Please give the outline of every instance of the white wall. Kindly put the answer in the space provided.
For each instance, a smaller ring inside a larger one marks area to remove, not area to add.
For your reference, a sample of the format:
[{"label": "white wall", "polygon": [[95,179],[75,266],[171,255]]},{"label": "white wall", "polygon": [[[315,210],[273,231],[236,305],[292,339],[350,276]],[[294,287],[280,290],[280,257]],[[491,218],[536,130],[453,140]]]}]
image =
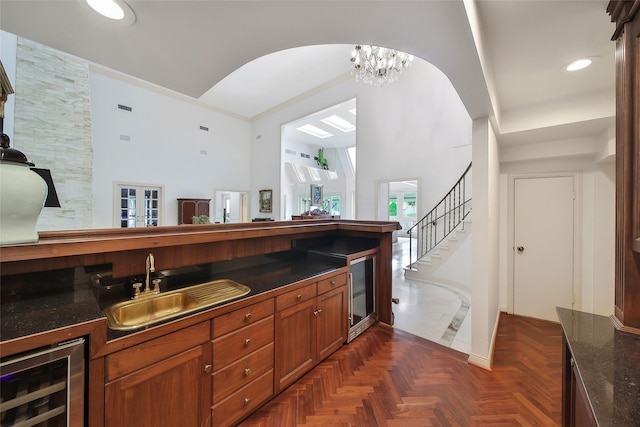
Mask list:
[{"label": "white wall", "polygon": [[499,238],[500,216],[499,159],[497,142],[495,133],[488,119],[473,121],[473,226],[472,259],[472,282],[471,286],[472,302],[472,341],[469,362],[488,369],[491,367],[494,341],[496,336],[499,311]]},{"label": "white wall", "polygon": [[[163,211],[160,225],[177,225],[177,198],[214,198],[215,190],[231,188],[238,191],[249,190],[251,170],[247,166],[251,157],[250,124],[204,107],[196,103],[174,97],[166,90],[157,90],[139,85],[135,81],[122,79],[93,67],[90,75],[91,107],[94,153],[94,228],[113,227],[113,182],[120,182],[164,185]],[[133,108],[130,113],[117,108],[119,103]],[[209,128],[209,132],[199,129],[201,125]],[[129,137],[130,141],[122,140],[122,135]]]},{"label": "white wall", "polygon": [[[577,297],[574,309],[607,316],[613,314],[614,305],[615,233],[615,164],[611,159],[601,162],[596,162],[594,154],[571,157],[548,159],[534,159],[503,163],[501,167],[501,202],[506,208],[509,195],[506,187],[514,176],[523,175],[557,173],[575,173],[578,178],[578,196],[580,215],[578,219],[580,228],[579,245],[576,249],[578,269],[575,293]],[[508,306],[509,287],[513,287],[510,250],[513,245],[512,232],[508,227],[514,223],[510,217],[502,223],[501,232],[500,301],[501,308],[505,310]],[[608,144],[604,135],[599,144]]]},{"label": "white wall", "polygon": [[[284,171],[268,167],[283,156],[284,148],[280,146],[281,125],[352,98],[357,97],[357,126],[356,219],[376,219],[376,181],[404,180],[408,177],[420,177],[422,185],[419,197],[419,212],[423,214],[445,195],[471,161],[471,121],[463,105],[448,79],[437,69],[426,61],[416,60],[398,81],[387,87],[378,88],[360,84],[350,79],[255,121],[253,127],[252,191],[270,187],[274,189],[274,217],[281,218],[281,204],[280,183],[284,181]],[[257,207],[251,206],[252,215],[257,215]]]}]

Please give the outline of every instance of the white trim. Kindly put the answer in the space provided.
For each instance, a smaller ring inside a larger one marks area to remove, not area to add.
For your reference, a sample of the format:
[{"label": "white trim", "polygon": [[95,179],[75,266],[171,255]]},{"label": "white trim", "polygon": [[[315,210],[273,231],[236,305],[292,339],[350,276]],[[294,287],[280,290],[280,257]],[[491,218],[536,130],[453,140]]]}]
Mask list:
[{"label": "white trim", "polygon": [[489,353],[488,357],[481,356],[473,353],[470,353],[468,360],[468,363],[481,368],[491,371],[493,362],[496,341],[501,311],[498,311],[495,323],[491,341],[489,345]]}]

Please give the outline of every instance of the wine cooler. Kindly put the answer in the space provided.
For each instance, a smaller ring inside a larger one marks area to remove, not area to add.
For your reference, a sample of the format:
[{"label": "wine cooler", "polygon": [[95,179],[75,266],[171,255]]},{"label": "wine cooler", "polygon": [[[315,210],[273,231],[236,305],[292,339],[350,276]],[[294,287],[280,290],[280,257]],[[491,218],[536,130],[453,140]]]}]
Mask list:
[{"label": "wine cooler", "polygon": [[21,427],[40,426],[45,427],[80,426],[84,425],[84,339],[79,339],[24,354],[17,355],[0,361],[0,427],[17,426]]},{"label": "wine cooler", "polygon": [[356,337],[376,322],[377,318],[375,311],[375,256],[371,255],[352,260],[350,263],[349,284],[349,317],[350,325],[349,329],[348,342],[352,341]]}]

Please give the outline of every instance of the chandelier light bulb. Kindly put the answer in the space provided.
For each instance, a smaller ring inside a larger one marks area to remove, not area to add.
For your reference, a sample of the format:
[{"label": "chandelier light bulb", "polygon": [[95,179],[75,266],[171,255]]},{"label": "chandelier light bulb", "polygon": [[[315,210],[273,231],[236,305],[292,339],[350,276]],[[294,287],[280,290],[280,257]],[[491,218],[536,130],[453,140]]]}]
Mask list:
[{"label": "chandelier light bulb", "polygon": [[413,55],[411,55],[391,49],[381,47],[365,45],[356,45],[352,52],[351,59],[353,66],[352,74],[355,75],[356,81],[377,86],[382,86],[394,82],[403,69],[409,67],[413,59]]}]

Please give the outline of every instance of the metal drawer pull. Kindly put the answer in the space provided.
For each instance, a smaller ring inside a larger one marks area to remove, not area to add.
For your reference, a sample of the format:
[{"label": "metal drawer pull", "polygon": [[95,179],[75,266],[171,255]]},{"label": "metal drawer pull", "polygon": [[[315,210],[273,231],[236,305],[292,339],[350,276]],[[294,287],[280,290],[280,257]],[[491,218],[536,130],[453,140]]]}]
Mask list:
[{"label": "metal drawer pull", "polygon": [[210,373],[212,370],[212,365],[208,364],[206,365],[205,365],[204,369],[205,373]]},{"label": "metal drawer pull", "polygon": [[247,346],[251,343],[251,339],[249,338],[248,337],[245,341],[245,346]]},{"label": "metal drawer pull", "polygon": [[323,312],[323,310],[321,309],[318,310],[313,312],[315,316],[317,316]]},{"label": "metal drawer pull", "polygon": [[251,369],[249,368],[245,368],[244,370],[244,374],[245,376],[249,376],[249,375],[251,371]]},{"label": "metal drawer pull", "polygon": [[333,279],[330,283],[332,284],[330,285],[336,285],[336,281],[334,280]]},{"label": "metal drawer pull", "polygon": [[245,316],[246,321],[247,320],[250,320],[252,316],[252,314],[251,313],[247,313]]},{"label": "metal drawer pull", "polygon": [[297,298],[299,301],[302,297],[302,295],[300,294],[299,295],[298,293]]},{"label": "metal drawer pull", "polygon": [[250,398],[245,398],[243,402],[244,404],[244,406],[248,406],[250,404],[251,400]]}]

